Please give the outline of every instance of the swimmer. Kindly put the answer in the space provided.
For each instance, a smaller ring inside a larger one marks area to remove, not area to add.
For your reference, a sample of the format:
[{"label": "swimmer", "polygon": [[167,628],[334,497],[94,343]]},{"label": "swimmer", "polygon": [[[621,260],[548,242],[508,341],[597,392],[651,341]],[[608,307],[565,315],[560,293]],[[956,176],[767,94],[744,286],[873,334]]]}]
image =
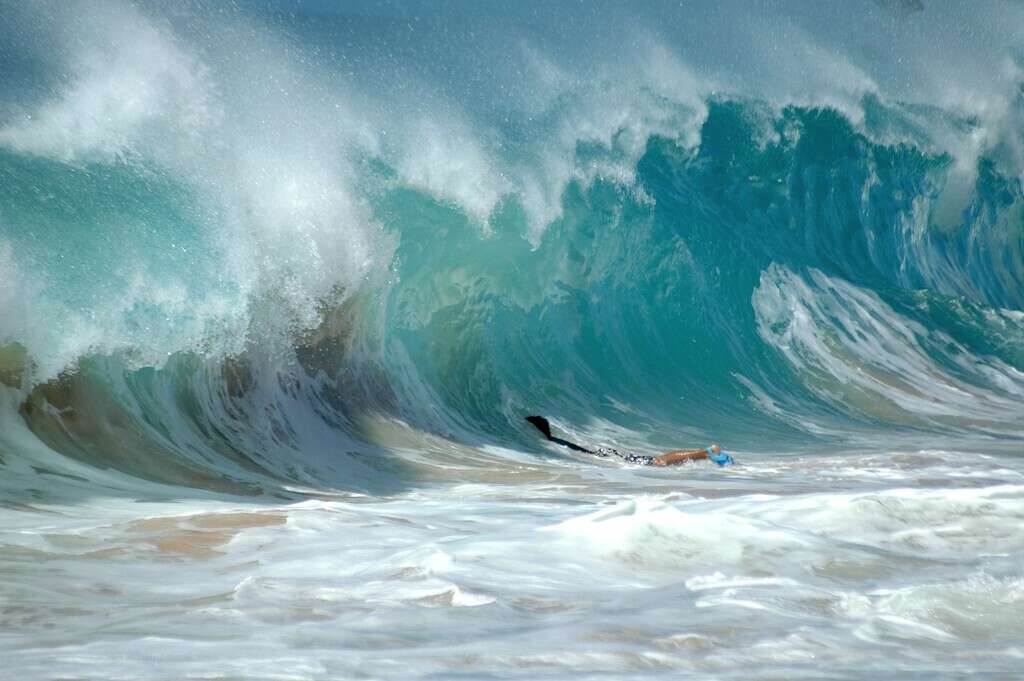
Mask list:
[{"label": "swimmer", "polygon": [[682,450],[673,450],[657,456],[651,456],[623,453],[613,448],[607,447],[598,447],[594,449],[588,449],[576,444],[552,435],[549,421],[541,416],[529,416],[525,419],[536,427],[550,441],[576,451],[592,454],[602,457],[617,456],[623,459],[627,463],[658,466],[664,466],[677,465],[688,461],[708,459],[721,466],[735,463],[732,457],[717,444],[713,444],[705,448]]}]

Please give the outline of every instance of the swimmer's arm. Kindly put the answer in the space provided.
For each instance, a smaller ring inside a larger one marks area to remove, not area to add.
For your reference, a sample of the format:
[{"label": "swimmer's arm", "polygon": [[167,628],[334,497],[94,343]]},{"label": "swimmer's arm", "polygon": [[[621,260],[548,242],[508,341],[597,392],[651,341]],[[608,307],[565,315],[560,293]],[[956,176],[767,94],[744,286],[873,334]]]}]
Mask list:
[{"label": "swimmer's arm", "polygon": [[[704,459],[708,459],[708,449],[702,448],[703,449],[681,450],[674,450],[660,455],[651,460],[651,464],[657,466],[662,466],[677,465],[688,461]],[[717,452],[720,448],[716,445],[712,445],[712,449]]]}]

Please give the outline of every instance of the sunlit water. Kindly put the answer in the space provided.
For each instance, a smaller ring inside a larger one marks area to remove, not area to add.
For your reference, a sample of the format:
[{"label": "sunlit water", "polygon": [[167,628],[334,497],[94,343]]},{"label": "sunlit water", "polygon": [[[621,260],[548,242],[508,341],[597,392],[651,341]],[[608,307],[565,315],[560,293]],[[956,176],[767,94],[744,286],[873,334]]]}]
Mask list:
[{"label": "sunlit water", "polygon": [[[952,4],[919,0],[646,2],[288,1],[0,0],[0,679],[512,679],[558,678],[841,679],[1018,679],[1024,663],[1024,5],[996,0]],[[629,466],[551,446],[523,418],[546,414],[562,438],[644,454],[721,442],[739,462],[722,469],[704,461],[670,469]]]},{"label": "sunlit water", "polygon": [[45,505],[31,511],[4,511],[0,555],[4,672],[5,678],[244,679],[648,677],[736,678],[901,678],[968,673],[1012,679],[1024,656],[1024,531],[1024,473],[1018,457],[937,450],[888,450],[823,456],[737,454],[741,464],[721,469],[703,462],[668,470],[603,466],[589,461],[543,466],[522,457],[494,458],[493,483],[431,484],[386,497],[340,495],[287,503],[241,503],[211,498],[140,502],[126,497],[91,499],[87,506]]}]

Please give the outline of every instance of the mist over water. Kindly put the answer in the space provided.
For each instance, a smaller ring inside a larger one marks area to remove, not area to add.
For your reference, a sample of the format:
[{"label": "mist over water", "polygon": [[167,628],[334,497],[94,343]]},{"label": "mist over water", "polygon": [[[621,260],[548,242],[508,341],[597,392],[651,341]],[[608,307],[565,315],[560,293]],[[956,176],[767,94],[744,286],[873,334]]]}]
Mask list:
[{"label": "mist over water", "polygon": [[[704,678],[902,678],[912,675],[1009,674],[1024,653],[1021,520],[1024,515],[1024,106],[1023,7],[1010,3],[860,2],[856,3],[524,4],[502,7],[461,2],[273,3],[0,2],[0,562],[0,643],[12,674],[42,678],[508,678],[689,673]],[[644,454],[720,441],[740,463],[720,470],[704,462],[666,470],[627,466],[547,446],[522,418],[545,413],[563,437]]]}]

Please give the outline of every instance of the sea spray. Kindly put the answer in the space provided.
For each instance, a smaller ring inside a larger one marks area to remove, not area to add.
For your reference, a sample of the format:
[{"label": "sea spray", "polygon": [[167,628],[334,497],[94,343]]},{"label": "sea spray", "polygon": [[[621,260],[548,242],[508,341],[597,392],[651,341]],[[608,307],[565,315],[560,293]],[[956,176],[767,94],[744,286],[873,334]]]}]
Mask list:
[{"label": "sea spray", "polygon": [[[556,676],[846,678],[1012,674],[1021,654],[1022,399],[1024,395],[1024,242],[1018,6],[988,2],[968,9],[910,2],[676,5],[380,3],[333,9],[309,1],[290,5],[45,2],[0,4],[0,533],[0,647],[11,674],[92,678],[233,675],[249,678]],[[522,418],[542,412],[565,438],[644,454],[720,442],[736,454],[736,467],[639,468],[548,447]]]}]

